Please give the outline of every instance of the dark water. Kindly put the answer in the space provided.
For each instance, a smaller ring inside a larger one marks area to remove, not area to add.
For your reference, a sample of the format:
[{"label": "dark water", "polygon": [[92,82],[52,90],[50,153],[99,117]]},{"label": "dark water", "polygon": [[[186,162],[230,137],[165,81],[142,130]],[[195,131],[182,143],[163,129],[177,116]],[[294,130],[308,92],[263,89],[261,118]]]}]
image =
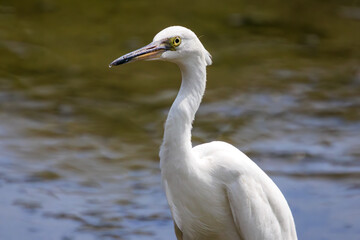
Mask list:
[{"label": "dark water", "polygon": [[161,186],[158,165],[158,150],[161,142],[164,120],[180,84],[180,75],[176,66],[162,62],[147,62],[132,64],[119,68],[108,69],[109,62],[121,55],[150,42],[154,35],[163,28],[174,24],[187,26],[196,32],[213,56],[214,63],[208,70],[208,89],[194,126],[193,141],[197,144],[217,139],[232,143],[246,153],[268,173],[284,193],[292,209],[300,239],[360,239],[360,8],[359,1],[231,1],[227,2],[191,1],[5,1],[0,3],[0,239],[47,239],[75,240],[86,239],[174,239],[170,214]]}]

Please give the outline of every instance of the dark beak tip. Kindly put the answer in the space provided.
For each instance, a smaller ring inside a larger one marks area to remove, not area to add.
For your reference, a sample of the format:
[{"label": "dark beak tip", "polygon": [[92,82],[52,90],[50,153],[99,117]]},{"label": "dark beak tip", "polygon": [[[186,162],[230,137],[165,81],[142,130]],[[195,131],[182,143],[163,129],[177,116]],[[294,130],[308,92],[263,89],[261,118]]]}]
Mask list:
[{"label": "dark beak tip", "polygon": [[114,66],[116,66],[128,63],[133,61],[151,59],[152,56],[157,54],[158,53],[166,50],[165,46],[160,46],[158,42],[154,42],[144,47],[124,55],[116,59],[109,64],[109,68],[111,68]]},{"label": "dark beak tip", "polygon": [[114,61],[113,61],[109,64],[109,68],[111,68],[116,65],[114,63],[116,62]]},{"label": "dark beak tip", "polygon": [[109,64],[109,68],[112,68],[110,67],[121,65],[129,62],[133,59],[131,58],[127,58],[121,57],[115,60]]},{"label": "dark beak tip", "polygon": [[117,60],[116,60],[114,61],[109,64],[109,68],[112,68],[113,66],[117,66],[121,64],[122,63]]}]

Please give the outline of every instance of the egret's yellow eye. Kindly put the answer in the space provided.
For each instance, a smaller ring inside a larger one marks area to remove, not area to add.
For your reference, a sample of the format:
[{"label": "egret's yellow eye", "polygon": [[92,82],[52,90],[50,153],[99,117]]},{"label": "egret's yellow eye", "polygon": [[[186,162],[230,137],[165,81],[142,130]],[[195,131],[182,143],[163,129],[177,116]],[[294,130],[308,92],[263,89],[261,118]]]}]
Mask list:
[{"label": "egret's yellow eye", "polygon": [[172,45],[175,47],[179,46],[181,43],[181,38],[177,36],[178,37],[174,37],[172,40]]}]

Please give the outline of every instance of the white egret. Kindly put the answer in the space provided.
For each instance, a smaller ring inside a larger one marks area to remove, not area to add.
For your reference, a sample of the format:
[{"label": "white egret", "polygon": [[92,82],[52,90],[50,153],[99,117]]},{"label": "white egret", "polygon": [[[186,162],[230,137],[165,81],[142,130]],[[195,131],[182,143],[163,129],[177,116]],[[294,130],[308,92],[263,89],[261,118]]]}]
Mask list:
[{"label": "white egret", "polygon": [[173,62],[179,66],[182,76],[182,83],[178,94],[169,112],[165,125],[164,137],[160,152],[160,164],[163,183],[174,222],[176,236],[178,240],[292,240],[297,239],[295,225],[291,211],[285,198],[274,182],[255,163],[239,150],[228,143],[216,141],[192,147],[191,138],[192,123],[201,101],[205,90],[206,80],[206,66],[212,64],[211,56],[194,33],[185,27],[173,26],[160,31],[154,38],[153,42],[146,46],[123,56],[113,61],[109,67],[139,60],[163,60]]}]

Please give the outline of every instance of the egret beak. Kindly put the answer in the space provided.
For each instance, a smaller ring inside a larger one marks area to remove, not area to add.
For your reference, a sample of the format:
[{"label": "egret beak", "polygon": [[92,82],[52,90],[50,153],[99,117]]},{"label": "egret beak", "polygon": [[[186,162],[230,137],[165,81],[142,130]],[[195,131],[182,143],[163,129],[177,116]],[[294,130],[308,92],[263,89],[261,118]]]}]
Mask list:
[{"label": "egret beak", "polygon": [[164,52],[171,49],[168,39],[164,40],[161,40],[153,42],[139,49],[124,55],[118,58],[109,64],[109,67],[115,66],[123,64],[130,62],[141,60],[149,60],[156,59]]}]

